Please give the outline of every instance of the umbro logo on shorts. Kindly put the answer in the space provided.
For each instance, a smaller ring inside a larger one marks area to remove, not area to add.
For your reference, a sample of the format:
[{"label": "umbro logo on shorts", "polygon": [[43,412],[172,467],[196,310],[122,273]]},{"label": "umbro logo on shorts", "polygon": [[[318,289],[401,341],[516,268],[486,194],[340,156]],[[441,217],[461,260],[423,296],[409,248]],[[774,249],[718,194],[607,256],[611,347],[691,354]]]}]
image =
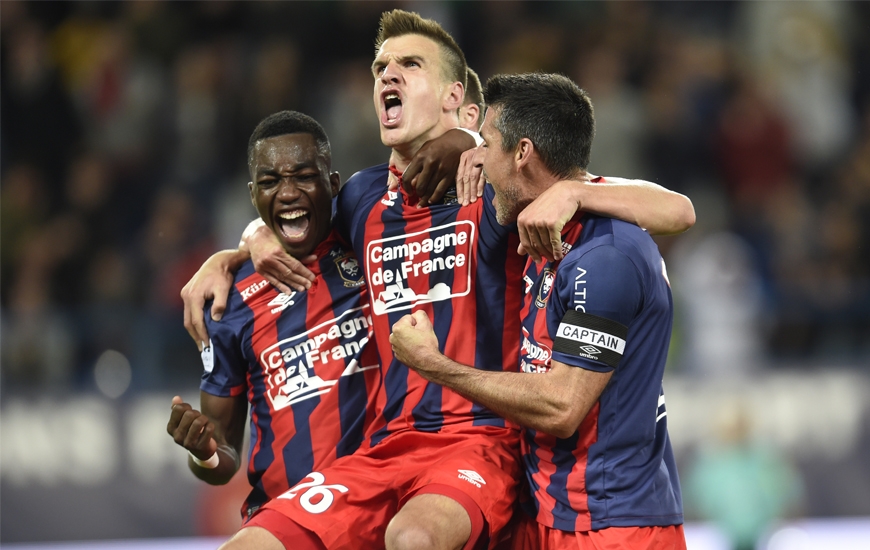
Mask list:
[{"label": "umbro logo on shorts", "polygon": [[479,488],[487,482],[476,472],[471,470],[467,470],[459,469],[459,478],[467,481],[471,483]]}]

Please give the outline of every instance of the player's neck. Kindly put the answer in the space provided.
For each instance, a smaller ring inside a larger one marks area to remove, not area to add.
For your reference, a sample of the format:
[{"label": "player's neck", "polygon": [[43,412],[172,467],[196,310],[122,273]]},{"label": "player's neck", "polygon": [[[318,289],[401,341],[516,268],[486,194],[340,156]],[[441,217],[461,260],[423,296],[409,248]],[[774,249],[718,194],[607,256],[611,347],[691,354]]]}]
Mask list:
[{"label": "player's neck", "polygon": [[396,148],[393,148],[391,153],[389,161],[389,165],[394,166],[403,173],[410,163],[413,157],[413,153],[409,155]]},{"label": "player's neck", "polygon": [[455,111],[450,112],[444,112],[438,122],[426,132],[414,139],[406,143],[393,145],[389,163],[401,171],[405,170],[411,162],[413,158],[423,146],[427,142],[439,137],[451,129],[458,127],[458,116]]}]

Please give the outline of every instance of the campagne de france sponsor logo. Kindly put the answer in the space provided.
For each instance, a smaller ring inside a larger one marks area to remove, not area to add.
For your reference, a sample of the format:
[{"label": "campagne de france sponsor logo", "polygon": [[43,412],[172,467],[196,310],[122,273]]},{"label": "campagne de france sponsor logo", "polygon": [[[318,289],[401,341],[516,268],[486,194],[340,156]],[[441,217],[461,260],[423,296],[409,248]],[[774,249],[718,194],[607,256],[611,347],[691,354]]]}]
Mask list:
[{"label": "campagne de france sponsor logo", "polygon": [[544,344],[533,341],[526,327],[522,327],[522,338],[520,358],[520,371],[527,373],[544,373],[549,371],[552,354],[552,350]]},{"label": "campagne de france sponsor logo", "polygon": [[[289,406],[297,402],[327,393],[337,383],[337,379],[325,380],[315,372],[324,372],[326,366],[333,362],[345,363],[345,358],[356,356],[370,339],[372,318],[367,312],[370,305],[366,304],[360,308],[349,309],[336,318],[327,321],[303,333],[284,339],[262,351],[258,359],[263,367],[268,388],[267,395],[276,410]],[[354,357],[339,376],[347,376],[377,367],[378,365],[359,365]]]},{"label": "campagne de france sponsor logo", "polygon": [[469,221],[459,221],[416,232],[369,242],[366,252],[366,265],[370,292],[373,298],[373,314],[379,315],[393,311],[409,309],[418,304],[445,300],[469,294],[471,287],[471,270],[467,269],[475,236],[475,224]]}]

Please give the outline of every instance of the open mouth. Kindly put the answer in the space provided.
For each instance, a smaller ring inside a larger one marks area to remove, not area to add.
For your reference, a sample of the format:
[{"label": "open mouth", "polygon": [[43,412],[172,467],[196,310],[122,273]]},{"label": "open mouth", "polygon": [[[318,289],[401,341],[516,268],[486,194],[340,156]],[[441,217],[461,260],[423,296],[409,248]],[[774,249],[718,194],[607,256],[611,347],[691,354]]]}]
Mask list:
[{"label": "open mouth", "polygon": [[298,209],[292,211],[282,212],[277,215],[277,224],[280,231],[287,241],[297,241],[302,240],[306,236],[310,221],[310,212],[302,209]]},{"label": "open mouth", "polygon": [[401,117],[402,111],[402,102],[398,94],[394,92],[384,94],[384,101],[385,123],[391,123],[395,122]]}]

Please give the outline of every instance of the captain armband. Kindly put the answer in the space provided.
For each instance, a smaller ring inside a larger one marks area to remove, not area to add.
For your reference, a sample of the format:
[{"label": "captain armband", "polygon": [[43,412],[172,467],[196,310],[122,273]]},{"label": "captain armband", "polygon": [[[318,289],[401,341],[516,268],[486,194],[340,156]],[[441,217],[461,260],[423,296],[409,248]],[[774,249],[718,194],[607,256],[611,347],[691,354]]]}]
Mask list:
[{"label": "captain armband", "polygon": [[625,349],[628,328],[620,323],[598,316],[574,310],[568,310],[561,321],[554,339],[553,351],[600,362],[615,368],[618,366]]}]

